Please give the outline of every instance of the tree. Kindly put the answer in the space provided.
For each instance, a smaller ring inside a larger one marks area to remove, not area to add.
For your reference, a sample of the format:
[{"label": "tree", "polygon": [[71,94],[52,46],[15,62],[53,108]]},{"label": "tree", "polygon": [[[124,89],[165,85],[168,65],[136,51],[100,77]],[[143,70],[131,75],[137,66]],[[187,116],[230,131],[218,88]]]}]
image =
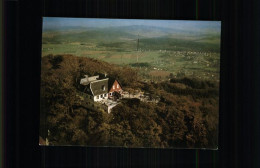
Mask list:
[{"label": "tree", "polygon": [[60,68],[60,64],[63,60],[63,57],[60,55],[56,56],[52,56],[51,60],[50,58],[49,61],[52,65],[53,70],[54,69],[56,69]]}]

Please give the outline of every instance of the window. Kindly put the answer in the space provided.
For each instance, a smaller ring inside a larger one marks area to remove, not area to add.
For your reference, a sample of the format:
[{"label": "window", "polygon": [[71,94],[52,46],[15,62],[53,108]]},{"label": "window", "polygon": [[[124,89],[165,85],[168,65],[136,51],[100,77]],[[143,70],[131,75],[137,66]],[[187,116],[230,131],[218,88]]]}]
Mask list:
[{"label": "window", "polygon": [[101,98],[103,98],[103,95],[100,95]]},{"label": "window", "polygon": [[104,94],[104,97],[107,97],[107,94]]},{"label": "window", "polygon": [[110,96],[112,96],[112,92],[111,91]]},{"label": "window", "polygon": [[95,96],[97,97],[98,100],[99,98],[99,96]]},{"label": "window", "polygon": [[117,84],[117,88],[119,88],[119,84]]}]

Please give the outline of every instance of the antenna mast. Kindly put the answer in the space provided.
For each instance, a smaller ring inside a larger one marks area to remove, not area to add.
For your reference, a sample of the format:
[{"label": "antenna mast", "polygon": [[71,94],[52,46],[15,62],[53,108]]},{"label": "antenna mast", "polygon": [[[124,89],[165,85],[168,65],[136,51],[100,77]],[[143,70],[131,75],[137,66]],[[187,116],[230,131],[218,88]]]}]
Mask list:
[{"label": "antenna mast", "polygon": [[137,52],[139,49],[139,35],[138,33],[137,45]]},{"label": "antenna mast", "polygon": [[138,56],[139,44],[139,35],[138,33],[137,46],[137,63],[138,61]]}]

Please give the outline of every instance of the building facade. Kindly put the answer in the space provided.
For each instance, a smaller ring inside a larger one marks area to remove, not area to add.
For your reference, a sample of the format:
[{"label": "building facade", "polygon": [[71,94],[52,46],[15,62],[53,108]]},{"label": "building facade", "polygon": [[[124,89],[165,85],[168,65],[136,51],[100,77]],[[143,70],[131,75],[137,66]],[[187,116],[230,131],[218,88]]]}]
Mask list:
[{"label": "building facade", "polygon": [[114,94],[117,93],[121,94],[123,90],[122,89],[121,85],[120,84],[117,80],[113,79],[111,79],[110,83],[109,81],[109,86],[108,97],[110,98],[116,95]]}]

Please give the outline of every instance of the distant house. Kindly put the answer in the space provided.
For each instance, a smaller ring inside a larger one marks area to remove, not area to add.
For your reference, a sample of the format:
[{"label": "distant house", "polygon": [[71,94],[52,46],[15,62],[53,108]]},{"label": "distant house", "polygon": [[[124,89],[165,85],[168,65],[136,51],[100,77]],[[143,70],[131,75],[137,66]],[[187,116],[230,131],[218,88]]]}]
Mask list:
[{"label": "distant house", "polygon": [[106,100],[108,97],[108,82],[109,78],[100,79],[99,76],[87,77],[89,76],[85,75],[85,78],[81,79],[80,84],[84,85],[85,87],[83,92],[87,94],[89,99],[93,100],[94,102],[103,101],[101,100]]},{"label": "distant house", "polygon": [[114,96],[120,96],[120,95],[122,92],[123,91],[122,88],[121,84],[115,79],[110,79],[108,85],[109,90],[108,91],[108,97],[110,98]]}]

